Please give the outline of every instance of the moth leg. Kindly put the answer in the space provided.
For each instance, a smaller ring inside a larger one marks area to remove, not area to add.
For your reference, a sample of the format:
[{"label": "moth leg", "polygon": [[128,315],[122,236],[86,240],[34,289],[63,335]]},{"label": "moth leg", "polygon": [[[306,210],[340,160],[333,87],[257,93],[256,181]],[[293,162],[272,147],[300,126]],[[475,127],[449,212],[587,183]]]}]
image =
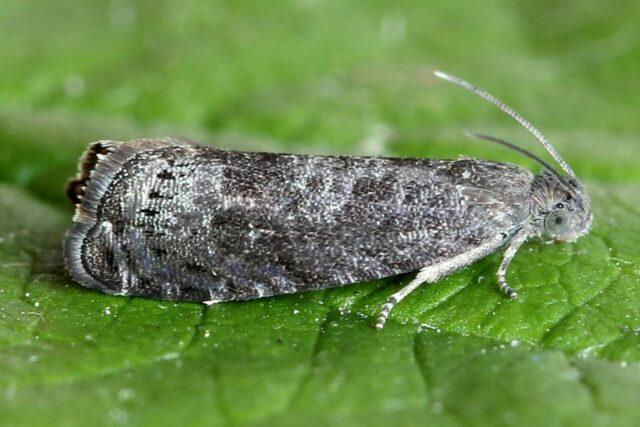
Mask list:
[{"label": "moth leg", "polygon": [[410,293],[427,280],[423,276],[422,278],[419,273],[408,285],[404,287],[399,291],[390,296],[387,301],[382,307],[381,311],[378,317],[375,325],[376,329],[380,330],[383,328],[387,318],[389,316],[390,312],[395,305],[403,299]]},{"label": "moth leg", "polygon": [[407,285],[399,291],[393,294],[382,307],[381,312],[376,322],[375,326],[378,330],[382,329],[393,307],[419,286],[424,283],[433,283],[463,267],[464,267],[493,252],[505,242],[506,235],[499,235],[480,246],[435,265],[427,266],[420,270],[414,279]]},{"label": "moth leg", "polygon": [[504,253],[502,261],[497,272],[498,284],[501,291],[514,300],[517,296],[517,293],[509,286],[505,279],[505,275],[512,260],[520,247],[527,239],[529,235],[529,229],[526,226],[513,237]]}]

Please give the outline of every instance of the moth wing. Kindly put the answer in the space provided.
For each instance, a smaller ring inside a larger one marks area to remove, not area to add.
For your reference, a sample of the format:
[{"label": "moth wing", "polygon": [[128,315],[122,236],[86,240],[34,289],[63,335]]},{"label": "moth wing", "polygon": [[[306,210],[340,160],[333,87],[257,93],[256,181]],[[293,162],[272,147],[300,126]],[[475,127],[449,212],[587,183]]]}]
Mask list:
[{"label": "moth wing", "polygon": [[67,261],[73,276],[81,283],[111,293],[152,296],[178,300],[222,300],[244,299],[324,288],[400,274],[439,263],[480,246],[501,233],[508,233],[523,223],[529,213],[531,174],[518,166],[467,159],[451,161],[442,160],[306,156],[232,152],[170,140],[143,140],[114,147],[106,159],[95,164],[83,199],[65,243]]}]

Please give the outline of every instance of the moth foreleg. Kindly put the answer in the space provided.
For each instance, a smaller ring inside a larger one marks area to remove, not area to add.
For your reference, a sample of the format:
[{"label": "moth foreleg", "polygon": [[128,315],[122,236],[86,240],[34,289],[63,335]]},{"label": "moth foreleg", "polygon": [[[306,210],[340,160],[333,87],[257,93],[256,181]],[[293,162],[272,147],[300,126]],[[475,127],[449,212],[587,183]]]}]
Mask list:
[{"label": "moth foreleg", "polygon": [[498,283],[500,290],[508,296],[513,299],[517,297],[517,293],[509,286],[505,279],[505,276],[509,266],[513,258],[522,244],[526,241],[530,233],[530,228],[524,227],[513,237],[504,253],[503,258],[497,273]]}]

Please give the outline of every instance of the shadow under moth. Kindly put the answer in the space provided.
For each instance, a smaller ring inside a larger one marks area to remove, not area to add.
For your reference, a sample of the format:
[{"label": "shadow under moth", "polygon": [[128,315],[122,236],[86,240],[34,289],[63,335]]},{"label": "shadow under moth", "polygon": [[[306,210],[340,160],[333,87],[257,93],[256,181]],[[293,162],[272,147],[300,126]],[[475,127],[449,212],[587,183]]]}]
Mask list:
[{"label": "shadow under moth", "polygon": [[416,278],[387,299],[374,326],[381,330],[393,306],[423,283],[432,283],[506,246],[496,277],[501,290],[513,299],[517,293],[505,282],[506,269],[520,246],[530,237],[541,236],[570,243],[588,232],[592,219],[588,194],[570,167],[536,128],[505,104],[475,86],[438,71],[435,75],[465,88],[492,103],[530,131],[560,167],[561,172],[532,153],[503,140],[477,133],[472,136],[507,146],[542,165],[542,172],[536,175],[516,165],[469,158],[453,160],[277,154],[227,151],[174,138],[144,139],[127,142],[102,141],[91,144],[81,160],[77,177],[69,183],[68,194],[77,207],[73,223],[64,240],[64,253],[69,274],[82,285],[112,294],[142,296],[178,301],[218,302],[250,299],[322,289],[416,271]]}]

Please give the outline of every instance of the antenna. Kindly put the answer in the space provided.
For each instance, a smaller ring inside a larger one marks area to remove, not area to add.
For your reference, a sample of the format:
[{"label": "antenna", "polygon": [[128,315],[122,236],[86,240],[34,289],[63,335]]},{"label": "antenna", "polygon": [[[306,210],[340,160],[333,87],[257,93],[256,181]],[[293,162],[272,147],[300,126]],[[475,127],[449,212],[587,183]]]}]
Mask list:
[{"label": "antenna", "polygon": [[551,156],[572,179],[577,179],[575,173],[563,158],[559,154],[540,131],[513,109],[487,92],[463,80],[440,71],[434,71],[435,76],[464,88],[486,100],[494,105],[518,122],[522,126],[530,132],[546,150]]},{"label": "antenna", "polygon": [[561,175],[548,163],[529,151],[517,146],[514,144],[496,137],[491,136],[469,131],[465,131],[464,134],[472,138],[493,142],[511,149],[533,160],[538,163],[554,175],[570,190],[574,187],[567,182],[566,178]]}]

